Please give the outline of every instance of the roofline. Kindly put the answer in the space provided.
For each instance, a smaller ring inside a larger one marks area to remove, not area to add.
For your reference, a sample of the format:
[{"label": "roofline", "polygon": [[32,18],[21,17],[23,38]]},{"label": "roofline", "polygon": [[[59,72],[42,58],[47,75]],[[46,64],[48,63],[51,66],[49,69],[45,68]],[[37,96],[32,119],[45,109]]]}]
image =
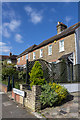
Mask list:
[{"label": "roofline", "polygon": [[[56,40],[57,41],[62,38],[68,36],[66,35],[63,36],[58,38],[53,40],[53,41],[50,42],[50,41],[46,43],[45,43],[42,45],[38,47],[38,45],[36,49],[35,47],[32,51],[30,51],[31,53],[34,49],[35,50],[44,46],[49,44],[50,43],[54,42]],[[69,34],[68,35],[75,33],[75,32],[76,31],[72,32]]]},{"label": "roofline", "polygon": [[[79,26],[80,22],[77,23],[71,26],[68,28],[67,28],[63,31],[61,33],[54,36],[48,39],[43,41],[43,42],[46,41],[50,39],[51,40],[47,42],[42,44],[43,45],[40,45],[42,42],[40,44],[36,46],[31,50],[29,50],[29,51],[22,54],[21,56],[19,55],[16,57],[18,58],[33,51],[38,49],[44,46],[49,44],[50,43],[54,42],[56,40],[57,41],[62,38],[72,34],[76,32],[75,31]],[[64,33],[64,32],[69,29],[73,26],[73,27],[78,24],[78,26],[74,28],[70,31],[64,34],[65,35],[62,35],[60,34]],[[54,39],[53,37],[54,37],[56,38]],[[61,35],[60,36],[57,35]]]},{"label": "roofline", "polygon": [[[30,52],[27,51],[26,50],[33,46],[35,46],[36,47],[37,45],[35,44],[29,47],[30,47],[23,51],[21,54],[18,55],[16,58],[22,57],[23,55],[25,55]],[[23,52],[25,52],[24,54]],[[32,48],[32,49],[34,49]],[[29,50],[30,51],[30,50]],[[26,52],[25,51],[26,51]]]}]

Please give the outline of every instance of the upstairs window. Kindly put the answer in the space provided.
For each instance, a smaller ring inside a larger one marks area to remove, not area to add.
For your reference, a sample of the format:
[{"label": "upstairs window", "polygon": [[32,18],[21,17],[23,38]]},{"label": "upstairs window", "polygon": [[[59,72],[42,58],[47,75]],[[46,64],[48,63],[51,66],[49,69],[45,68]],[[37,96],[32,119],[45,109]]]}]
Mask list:
[{"label": "upstairs window", "polygon": [[43,57],[43,49],[40,49],[40,57]]},{"label": "upstairs window", "polygon": [[20,58],[18,58],[18,64],[20,62]]},{"label": "upstairs window", "polygon": [[26,56],[26,60],[28,60],[28,53]]},{"label": "upstairs window", "polygon": [[22,59],[23,61],[23,57],[22,55]]},{"label": "upstairs window", "polygon": [[49,45],[48,48],[48,55],[52,55],[52,45]]},{"label": "upstairs window", "polygon": [[33,52],[33,61],[35,58],[35,52]]},{"label": "upstairs window", "polygon": [[62,41],[59,41],[59,52],[65,51],[64,50],[64,40],[60,40]]}]

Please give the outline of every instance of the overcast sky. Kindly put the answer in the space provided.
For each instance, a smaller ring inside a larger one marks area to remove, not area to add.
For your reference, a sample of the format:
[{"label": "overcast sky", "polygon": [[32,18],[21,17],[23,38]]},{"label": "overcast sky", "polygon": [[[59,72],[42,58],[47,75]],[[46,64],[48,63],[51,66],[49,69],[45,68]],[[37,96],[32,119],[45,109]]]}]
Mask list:
[{"label": "overcast sky", "polygon": [[[62,22],[68,26],[69,27],[74,24],[78,22],[78,3],[74,2],[75,3],[66,2],[62,3],[56,2],[49,3],[43,2],[38,3],[32,2],[34,3],[24,2],[16,2],[12,3],[8,2],[9,3],[3,3],[2,6],[2,42],[0,42],[0,47],[2,44],[3,53],[1,54],[5,55],[9,55],[9,52],[11,52],[18,55],[19,54],[29,47],[34,44],[40,44],[42,41],[47,39],[57,34],[56,26],[58,21]],[[1,26],[0,28],[1,30]],[[0,33],[1,35],[1,31]]]}]

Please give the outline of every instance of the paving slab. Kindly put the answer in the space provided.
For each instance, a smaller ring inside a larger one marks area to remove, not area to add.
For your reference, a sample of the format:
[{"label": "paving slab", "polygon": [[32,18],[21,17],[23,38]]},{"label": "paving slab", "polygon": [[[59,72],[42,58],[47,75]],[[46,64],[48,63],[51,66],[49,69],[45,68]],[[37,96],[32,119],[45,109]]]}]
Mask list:
[{"label": "paving slab", "polygon": [[40,111],[42,115],[43,113],[45,117],[47,118],[51,117],[49,118],[70,118],[70,120],[73,118],[79,118],[80,120],[80,113],[79,115],[80,111],[80,107],[79,100],[80,98],[78,98],[78,95],[80,95],[80,93],[76,92],[77,93],[72,93],[73,97],[74,96],[73,100],[69,101],[66,103],[60,106],[43,109],[44,110]]}]

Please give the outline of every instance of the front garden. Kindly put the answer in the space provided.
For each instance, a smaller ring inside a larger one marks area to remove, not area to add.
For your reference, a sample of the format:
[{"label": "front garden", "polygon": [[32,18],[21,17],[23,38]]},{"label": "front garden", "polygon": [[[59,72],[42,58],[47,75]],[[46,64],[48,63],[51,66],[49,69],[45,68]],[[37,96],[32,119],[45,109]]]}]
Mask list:
[{"label": "front garden", "polygon": [[[43,76],[43,72],[41,64],[40,65],[39,61],[36,61],[33,67],[32,66],[32,70],[29,73],[30,78],[29,79],[29,83],[28,85],[31,90],[32,88],[32,86],[35,85],[40,85],[41,87],[41,93],[40,98],[39,100],[43,108],[50,106],[56,106],[61,104],[65,102],[64,101],[68,98],[69,94],[69,93],[66,88],[65,88],[59,84],[52,82],[48,82],[49,80],[47,82]],[[19,71],[14,68],[14,66],[8,66],[8,64],[5,68],[3,65],[2,72],[2,83],[8,85],[8,80],[10,77],[10,86],[12,86],[12,82],[13,82],[12,80],[14,79],[14,87],[18,89],[19,89],[19,84],[26,84],[26,71]]]},{"label": "front garden", "polygon": [[64,101],[65,100],[66,100],[69,95],[69,93],[66,88],[65,88],[59,84],[52,82],[54,83],[49,82],[48,84],[47,80],[46,82],[44,77],[43,79],[43,71],[40,63],[38,62],[40,61],[36,61],[30,73],[29,72],[30,78],[30,86],[32,87],[34,85],[41,85],[41,90],[40,101],[43,107],[48,106],[54,106],[62,104]]}]

